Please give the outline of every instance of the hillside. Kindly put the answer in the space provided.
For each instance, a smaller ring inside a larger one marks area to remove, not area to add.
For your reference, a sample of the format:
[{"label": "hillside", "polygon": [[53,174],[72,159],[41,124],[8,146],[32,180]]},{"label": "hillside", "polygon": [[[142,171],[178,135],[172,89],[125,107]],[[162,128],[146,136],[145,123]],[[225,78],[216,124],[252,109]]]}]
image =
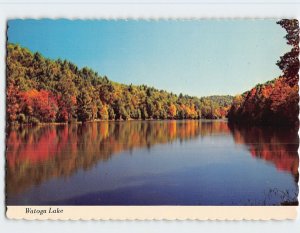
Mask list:
[{"label": "hillside", "polygon": [[68,61],[46,59],[39,53],[33,53],[27,49],[23,48],[18,45],[9,43],[7,46],[7,119],[9,124],[18,123],[25,124],[23,123],[37,124],[40,122],[58,122],[91,121],[99,119],[105,120],[152,119],[197,119],[201,118],[210,119],[222,118],[226,116],[232,102],[233,96],[215,96],[199,98],[186,95],[178,95],[143,85],[138,86],[134,85],[127,85],[114,82],[110,80],[105,76],[103,77],[87,67],[80,69],[75,65]]},{"label": "hillside", "polygon": [[285,77],[280,77],[264,84],[260,84],[248,91],[235,97],[231,108],[228,114],[229,121],[231,122],[264,125],[298,125],[298,120],[299,109],[298,104],[299,100],[298,89],[299,91],[298,84],[289,86],[288,81]]},{"label": "hillside", "polygon": [[288,45],[292,46],[292,49],[281,57],[277,64],[282,71],[283,75],[273,80],[263,84],[259,84],[255,87],[241,95],[235,96],[233,103],[229,111],[228,116],[229,122],[242,123],[261,125],[288,125],[292,126],[294,125],[298,126],[299,122],[298,118],[299,112],[299,93],[298,95],[299,88],[298,84],[299,80],[299,24],[297,20],[284,19],[276,23],[280,24],[288,33],[285,37]]}]

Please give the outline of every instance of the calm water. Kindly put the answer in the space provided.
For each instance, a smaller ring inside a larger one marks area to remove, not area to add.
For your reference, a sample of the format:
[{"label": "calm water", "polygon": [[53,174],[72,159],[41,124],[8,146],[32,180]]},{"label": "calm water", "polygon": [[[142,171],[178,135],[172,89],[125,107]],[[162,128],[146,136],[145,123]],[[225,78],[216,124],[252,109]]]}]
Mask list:
[{"label": "calm water", "polygon": [[132,121],[130,122],[100,122],[81,125],[71,125],[28,127],[9,131],[7,135],[7,164],[6,189],[8,205],[266,205],[297,204],[298,186],[298,137],[297,130],[264,128],[247,128],[231,126],[225,121]]}]

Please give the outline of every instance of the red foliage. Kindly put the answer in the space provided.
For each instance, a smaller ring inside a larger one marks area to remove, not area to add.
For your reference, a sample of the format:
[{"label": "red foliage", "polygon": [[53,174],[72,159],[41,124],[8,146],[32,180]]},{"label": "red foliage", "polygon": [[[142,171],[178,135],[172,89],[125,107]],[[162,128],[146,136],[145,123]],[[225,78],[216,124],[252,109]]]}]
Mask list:
[{"label": "red foliage", "polygon": [[296,177],[298,176],[299,157],[297,151],[298,147],[297,136],[297,130],[292,130],[287,132],[272,128],[259,128],[255,127],[247,128],[240,128],[236,125],[230,127],[232,134],[234,139],[237,144],[242,144],[246,145],[246,146],[253,157],[265,160],[270,162],[274,164],[278,170],[283,171],[287,171]]},{"label": "red foliage", "polygon": [[31,117],[35,117],[40,120],[44,122],[50,122],[55,120],[57,111],[58,110],[57,101],[55,97],[50,91],[46,91],[44,90],[38,91],[35,89],[31,89],[31,90],[23,92],[20,93],[21,105],[21,109],[25,112],[27,116]]},{"label": "red foliage", "polygon": [[228,115],[230,121],[243,122],[249,122],[261,124],[270,124],[291,125],[298,124],[298,115],[299,109],[298,104],[299,100],[298,89],[298,84],[291,86],[285,77],[280,77],[272,81],[262,85],[259,85],[247,92],[243,94],[243,99],[239,103],[239,105],[234,102]]},{"label": "red foliage", "polygon": [[67,121],[71,120],[71,116],[72,117],[70,113],[72,112],[72,109],[75,105],[76,107],[77,99],[76,101],[76,96],[72,96],[68,99],[69,98],[65,98],[61,95],[58,95],[57,99],[58,109],[59,109],[57,118],[58,118],[59,121],[67,122]]}]

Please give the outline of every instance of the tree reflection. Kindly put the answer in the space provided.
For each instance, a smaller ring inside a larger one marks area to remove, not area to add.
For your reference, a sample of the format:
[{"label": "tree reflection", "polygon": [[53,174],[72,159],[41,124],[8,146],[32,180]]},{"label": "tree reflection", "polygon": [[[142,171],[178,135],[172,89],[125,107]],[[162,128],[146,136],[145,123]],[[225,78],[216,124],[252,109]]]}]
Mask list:
[{"label": "tree reflection", "polygon": [[298,133],[297,129],[289,128],[256,127],[250,127],[234,125],[230,125],[230,129],[236,144],[244,144],[250,152],[253,157],[262,159],[271,162],[275,165],[278,170],[290,172],[293,176],[297,184],[299,178],[298,169],[299,164],[298,149],[299,142]]},{"label": "tree reflection", "polygon": [[26,127],[17,129],[12,129],[8,132],[7,139],[7,149],[6,153],[8,166],[7,171],[7,193],[18,193],[35,184],[39,184],[45,180],[55,177],[65,177],[69,176],[80,169],[89,169],[95,165],[100,161],[106,161],[113,155],[126,150],[131,150],[135,148],[149,148],[156,144],[166,144],[178,139],[182,141],[191,139],[200,135],[204,136],[208,134],[216,133],[229,132],[226,122],[202,122],[193,121],[146,121],[112,122],[106,121],[95,123],[89,123],[82,125],[70,125]]},{"label": "tree reflection", "polygon": [[90,169],[98,163],[102,161],[107,161],[114,155],[118,155],[119,152],[128,151],[139,148],[150,148],[157,144],[165,144],[170,143],[176,140],[183,141],[199,137],[203,137],[211,135],[227,135],[231,132],[236,143],[245,144],[253,156],[261,158],[274,163],[278,169],[288,171],[292,173],[297,180],[298,178],[298,157],[297,153],[298,143],[297,131],[284,131],[272,129],[250,128],[239,128],[235,126],[228,127],[227,121],[204,121],[188,120],[186,121],[144,121],[112,122],[106,121],[83,124],[36,126],[38,127],[25,127],[17,129],[10,129],[7,133],[7,149],[6,153],[7,163],[6,190],[8,195],[21,193],[31,186],[39,184],[46,180],[57,177],[60,178],[67,177],[81,169],[85,170]]}]

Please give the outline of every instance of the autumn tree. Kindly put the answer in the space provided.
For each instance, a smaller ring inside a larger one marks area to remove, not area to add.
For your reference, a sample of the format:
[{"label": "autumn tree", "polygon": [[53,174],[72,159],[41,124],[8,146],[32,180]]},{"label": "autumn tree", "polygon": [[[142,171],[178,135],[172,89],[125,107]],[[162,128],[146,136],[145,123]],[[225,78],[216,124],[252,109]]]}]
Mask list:
[{"label": "autumn tree", "polygon": [[9,121],[12,122],[16,121],[17,120],[17,116],[20,109],[19,108],[19,92],[15,84],[10,82],[7,88],[6,97],[7,115]]},{"label": "autumn tree", "polygon": [[109,118],[109,113],[108,109],[106,105],[102,105],[102,106],[99,111],[99,118],[103,120],[108,120]]},{"label": "autumn tree", "polygon": [[[87,67],[80,69],[74,64],[68,61],[59,59],[55,60],[46,59],[38,52],[34,53],[17,45],[8,43],[7,48],[7,114],[9,123],[18,121],[23,123],[38,122],[73,122],[77,120],[82,121],[91,121],[97,119],[107,120],[150,119],[190,119],[207,118],[211,119],[220,118],[222,114],[218,113],[218,109],[223,107],[230,106],[232,101],[232,96],[212,96],[199,98],[181,94],[178,97],[176,94],[144,85],[127,85],[114,82]],[[202,109],[209,109],[210,114],[202,114]]]},{"label": "autumn tree", "polygon": [[265,83],[256,85],[255,87],[239,96],[235,97],[232,105],[228,113],[229,121],[231,122],[266,125],[280,125],[297,126],[299,123],[298,119],[299,109],[298,81],[299,77],[298,73],[299,69],[299,24],[297,19],[284,19],[277,22],[280,25],[287,31],[287,35],[285,37],[288,45],[292,46],[291,51],[283,55],[277,63],[278,67],[283,71],[283,75]]},{"label": "autumn tree", "polygon": [[287,32],[286,36],[285,37],[287,41],[287,44],[292,46],[292,49],[281,57],[277,64],[279,67],[283,72],[284,76],[288,79],[290,84],[293,85],[297,84],[298,82],[299,77],[298,73],[299,69],[299,23],[297,19],[283,19],[279,21],[276,23],[282,26]]},{"label": "autumn tree", "polygon": [[177,110],[175,105],[173,104],[172,103],[169,107],[169,112],[168,110],[169,114],[169,117],[172,119],[174,119],[177,113]]},{"label": "autumn tree", "polygon": [[83,89],[80,93],[77,98],[77,102],[78,106],[77,111],[77,116],[80,121],[84,122],[90,120],[92,117],[92,99],[86,89]]}]

